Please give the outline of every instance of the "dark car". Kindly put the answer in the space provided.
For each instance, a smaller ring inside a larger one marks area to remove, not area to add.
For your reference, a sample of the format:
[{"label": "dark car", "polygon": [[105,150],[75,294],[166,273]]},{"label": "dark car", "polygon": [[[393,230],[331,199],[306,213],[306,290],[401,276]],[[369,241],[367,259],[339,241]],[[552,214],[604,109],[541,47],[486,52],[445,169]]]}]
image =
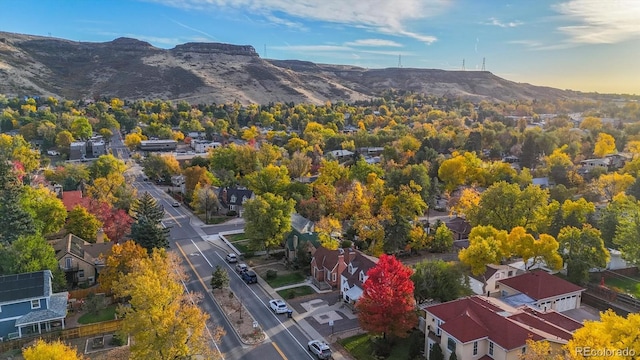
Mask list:
[{"label": "dark car", "polygon": [[248,271],[243,272],[241,276],[244,282],[248,284],[254,283],[257,283],[257,275],[254,271],[250,270],[246,270]]}]

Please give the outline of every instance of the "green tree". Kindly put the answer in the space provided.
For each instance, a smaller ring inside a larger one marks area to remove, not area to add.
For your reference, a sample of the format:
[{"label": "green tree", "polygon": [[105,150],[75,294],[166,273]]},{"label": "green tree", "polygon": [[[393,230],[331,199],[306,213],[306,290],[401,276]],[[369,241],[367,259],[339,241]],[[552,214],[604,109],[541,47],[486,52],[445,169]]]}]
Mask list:
[{"label": "green tree", "polygon": [[193,193],[191,205],[198,213],[204,213],[206,218],[206,223],[208,223],[210,219],[211,214],[219,209],[219,204],[218,199],[214,190],[211,186],[207,185],[203,186],[197,184]]},{"label": "green tree", "polygon": [[107,178],[111,174],[115,173],[119,174],[123,174],[127,167],[123,160],[117,158],[111,154],[105,154],[107,155],[102,155],[91,164],[89,168],[89,171],[92,179],[103,178]]},{"label": "green tree", "polygon": [[34,224],[37,231],[45,236],[51,234],[56,233],[64,226],[67,215],[67,211],[63,203],[53,192],[46,188],[42,187],[34,188],[26,185],[20,199],[20,204],[25,211],[34,219]]},{"label": "green tree", "polygon": [[439,259],[432,261],[423,261],[415,265],[414,273],[410,276],[415,286],[414,296],[419,304],[431,299],[441,302],[445,302],[453,300],[463,296],[471,294],[468,277],[466,276],[461,267],[452,262],[445,262]]},{"label": "green tree", "polygon": [[498,230],[491,226],[476,226],[471,231],[469,235],[469,245],[466,249],[462,249],[458,255],[461,262],[471,268],[471,272],[477,276],[481,275],[485,272],[487,264],[498,264],[504,256],[503,246],[507,241],[507,232],[504,230]]},{"label": "green tree", "polygon": [[467,218],[472,226],[483,225],[491,225],[497,229],[510,231],[514,227],[521,226],[530,231],[536,231],[540,225],[541,220],[546,219],[546,208],[548,201],[548,192],[542,189],[538,186],[530,185],[521,190],[518,184],[511,184],[504,182],[499,182],[488,188],[481,196],[479,206],[474,208],[467,214]]},{"label": "green tree", "polygon": [[83,117],[76,117],[71,124],[71,132],[75,138],[82,139],[89,139],[93,133],[93,129],[87,118]]},{"label": "green tree", "polygon": [[585,284],[589,277],[588,273],[589,269],[597,267],[604,268],[609,260],[609,251],[604,247],[604,243],[601,237],[600,231],[585,223],[581,229],[573,227],[566,227],[561,230],[558,236],[558,242],[560,245],[560,253],[562,254],[567,267],[567,276],[570,281],[579,284]]},{"label": "green tree", "polygon": [[437,228],[434,236],[432,241],[430,245],[430,250],[434,252],[444,252],[449,250],[453,247],[454,238],[453,234],[449,228],[445,224],[441,222]]},{"label": "green tree", "polygon": [[245,180],[249,189],[253,190],[256,195],[261,195],[268,192],[280,196],[286,195],[286,191],[289,184],[290,180],[287,168],[284,166],[277,166],[269,164],[265,167],[246,176]]},{"label": "green tree", "polygon": [[20,237],[4,249],[4,258],[1,262],[0,271],[3,274],[8,274],[25,273],[46,270],[50,270],[53,275],[53,285],[56,290],[64,288],[66,284],[65,277],[59,267],[54,248],[39,234],[35,234]]},{"label": "green tree", "polygon": [[98,231],[104,224],[95,216],[88,212],[86,208],[80,205],[77,205],[69,212],[67,222],[65,227],[68,232],[77,236],[90,243],[95,243]]},{"label": "green tree", "polygon": [[245,203],[245,209],[243,216],[246,222],[245,229],[245,233],[251,240],[252,246],[256,249],[265,249],[267,252],[272,248],[282,243],[286,234],[291,228],[290,219],[295,203],[292,199],[286,200],[280,196],[269,193],[267,193],[255,197],[257,198],[249,200]]},{"label": "green tree", "polygon": [[171,176],[176,175],[180,173],[180,166],[175,157],[171,155],[149,155],[142,161],[143,173],[150,179],[154,180],[170,181]]},{"label": "green tree", "polygon": [[135,220],[131,227],[131,238],[138,244],[144,248],[150,253],[156,248],[164,249],[169,247],[168,235],[170,230],[163,227],[161,223],[164,215],[164,210],[157,200],[146,191],[142,196],[134,201],[131,208],[131,217]]},{"label": "green tree", "polygon": [[211,279],[210,284],[213,290],[220,289],[224,288],[228,286],[230,281],[228,271],[224,269],[219,265],[216,265],[215,269],[212,274],[212,278]]},{"label": "green tree", "polygon": [[28,212],[20,204],[20,199],[22,195],[22,184],[11,167],[10,163],[7,160],[0,157],[0,242],[7,243],[11,243],[19,237],[25,235],[32,235],[36,233],[35,222]]}]

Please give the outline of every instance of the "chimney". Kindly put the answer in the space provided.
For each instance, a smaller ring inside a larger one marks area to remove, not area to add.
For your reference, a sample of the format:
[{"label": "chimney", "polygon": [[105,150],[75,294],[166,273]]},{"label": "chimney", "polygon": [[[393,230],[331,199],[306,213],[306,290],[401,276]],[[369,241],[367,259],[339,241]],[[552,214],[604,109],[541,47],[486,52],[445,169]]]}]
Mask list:
[{"label": "chimney", "polygon": [[97,232],[96,241],[96,243],[104,243],[105,237],[104,231],[103,228],[99,228]]}]

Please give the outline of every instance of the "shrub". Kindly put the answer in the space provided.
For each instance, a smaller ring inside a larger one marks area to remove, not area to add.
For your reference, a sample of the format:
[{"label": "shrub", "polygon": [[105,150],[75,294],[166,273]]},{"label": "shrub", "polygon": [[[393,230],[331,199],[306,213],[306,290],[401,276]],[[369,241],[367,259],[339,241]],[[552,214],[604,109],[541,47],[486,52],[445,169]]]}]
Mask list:
[{"label": "shrub", "polygon": [[296,297],[296,294],[294,290],[290,290],[288,293],[287,297],[288,299],[292,299]]},{"label": "shrub", "polygon": [[231,210],[229,211],[228,211],[226,215],[230,217],[237,216],[237,212],[235,210]]},{"label": "shrub", "polygon": [[343,240],[340,245],[341,248],[348,249],[346,248],[351,248],[353,244],[352,241],[348,240]]},{"label": "shrub", "polygon": [[277,276],[277,270],[269,269],[266,273],[266,278],[269,279],[275,279]]},{"label": "shrub", "polygon": [[126,337],[116,333],[117,334],[114,334],[110,342],[111,345],[116,346],[121,346],[125,345],[126,341]]}]

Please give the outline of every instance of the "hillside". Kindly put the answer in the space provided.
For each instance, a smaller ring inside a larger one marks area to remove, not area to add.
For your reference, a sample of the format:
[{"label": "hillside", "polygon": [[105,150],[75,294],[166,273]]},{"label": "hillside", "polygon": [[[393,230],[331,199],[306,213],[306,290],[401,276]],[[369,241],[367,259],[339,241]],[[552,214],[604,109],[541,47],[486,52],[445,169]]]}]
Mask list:
[{"label": "hillside", "polygon": [[369,98],[389,89],[406,90],[440,96],[462,97],[474,100],[495,100],[567,98],[577,97],[578,93],[508,81],[488,72],[401,68],[367,69],[352,66],[319,64],[294,60],[272,60],[260,58],[253,47],[216,43],[186,43],[167,50],[154,47],[148,43],[131,38],[120,38],[104,43],[75,42],[61,39],[0,32],[0,93],[9,96],[54,96],[71,99],[78,99],[115,96],[124,99],[148,99],[183,100],[193,103],[223,103],[237,101],[242,103],[299,102],[321,103],[340,100],[349,102]]}]

